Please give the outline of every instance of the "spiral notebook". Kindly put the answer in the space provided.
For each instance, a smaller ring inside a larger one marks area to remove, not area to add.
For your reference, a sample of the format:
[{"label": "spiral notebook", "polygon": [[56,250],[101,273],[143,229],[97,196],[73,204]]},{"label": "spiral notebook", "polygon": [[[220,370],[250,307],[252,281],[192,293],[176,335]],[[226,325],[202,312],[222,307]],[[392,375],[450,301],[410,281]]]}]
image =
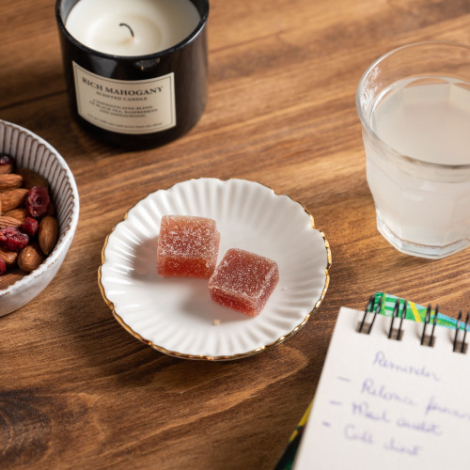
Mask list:
[{"label": "spiral notebook", "polygon": [[454,320],[427,309],[424,322],[419,323],[406,318],[407,306],[398,303],[391,317],[376,314],[381,310],[381,305],[363,312],[346,308],[340,310],[312,408],[303,435],[294,465],[294,470],[359,469],[404,470],[413,469],[468,468],[467,436],[470,431],[470,356],[467,352],[468,315],[466,321]]}]

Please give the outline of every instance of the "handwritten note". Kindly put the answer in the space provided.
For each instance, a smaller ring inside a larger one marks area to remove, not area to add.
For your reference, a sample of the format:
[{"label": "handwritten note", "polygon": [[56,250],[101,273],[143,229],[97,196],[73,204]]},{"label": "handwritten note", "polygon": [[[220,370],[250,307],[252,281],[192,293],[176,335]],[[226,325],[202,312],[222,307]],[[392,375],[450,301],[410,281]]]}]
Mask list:
[{"label": "handwritten note", "polygon": [[405,320],[401,340],[388,339],[391,318],[377,316],[370,335],[356,331],[364,312],[341,308],[312,408],[295,464],[295,470],[378,469],[384,470],[447,469],[470,468],[466,439],[470,432],[470,354],[453,353],[453,330],[442,327],[436,327],[434,346],[421,346],[420,341],[423,324]]}]

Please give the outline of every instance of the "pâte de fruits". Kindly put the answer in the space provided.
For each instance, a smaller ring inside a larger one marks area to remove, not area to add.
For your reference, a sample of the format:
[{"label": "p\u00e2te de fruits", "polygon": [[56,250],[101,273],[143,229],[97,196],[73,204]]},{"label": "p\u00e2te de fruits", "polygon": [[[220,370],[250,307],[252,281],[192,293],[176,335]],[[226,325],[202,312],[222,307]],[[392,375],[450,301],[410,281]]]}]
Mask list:
[{"label": "p\u00e2te de fruits", "polygon": [[160,275],[167,276],[209,278],[215,269],[219,247],[220,235],[217,230],[215,221],[204,217],[186,216],[167,215],[162,217],[157,252],[157,270]]},{"label": "p\u00e2te de fruits", "polygon": [[251,316],[257,316],[262,310],[279,281],[279,275],[277,263],[265,257],[240,249],[233,248],[228,250],[214,272],[209,281],[208,287],[212,300],[219,304],[239,311]]},{"label": "p\u00e2te de fruits", "polygon": [[272,260],[247,251],[234,248],[229,249],[218,266],[216,266],[220,237],[214,220],[202,217],[187,216],[165,215],[162,219],[157,249],[157,271],[161,276],[170,277],[196,277],[209,279],[208,284],[211,299],[218,304],[241,312],[249,316],[256,316],[261,312],[276,286],[279,280],[279,273],[277,263]]}]

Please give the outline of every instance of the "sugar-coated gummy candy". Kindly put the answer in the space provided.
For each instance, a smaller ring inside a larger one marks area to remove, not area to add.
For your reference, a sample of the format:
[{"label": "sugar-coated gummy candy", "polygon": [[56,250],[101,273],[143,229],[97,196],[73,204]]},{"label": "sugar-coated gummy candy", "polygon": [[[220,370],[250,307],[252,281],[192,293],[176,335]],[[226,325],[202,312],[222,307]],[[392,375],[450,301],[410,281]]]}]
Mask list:
[{"label": "sugar-coated gummy candy", "polygon": [[234,248],[227,251],[208,282],[211,299],[219,304],[236,310],[251,316],[257,316],[262,310],[279,281],[279,273],[277,263],[267,258],[239,249]]},{"label": "sugar-coated gummy candy", "polygon": [[216,266],[220,236],[217,230],[215,221],[209,218],[190,216],[167,215],[162,217],[157,250],[157,272],[162,276],[194,277],[203,278],[209,278],[213,272]]}]

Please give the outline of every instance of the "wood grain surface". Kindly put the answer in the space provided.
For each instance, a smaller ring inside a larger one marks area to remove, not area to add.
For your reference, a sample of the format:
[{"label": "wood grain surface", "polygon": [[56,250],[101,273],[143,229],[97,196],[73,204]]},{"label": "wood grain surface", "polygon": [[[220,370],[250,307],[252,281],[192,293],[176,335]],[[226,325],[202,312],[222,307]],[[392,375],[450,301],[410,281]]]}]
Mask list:
[{"label": "wood grain surface", "polygon": [[[94,139],[72,120],[67,104],[53,0],[0,0],[0,118],[24,126],[49,141],[64,156],[76,178],[81,202],[79,227],[64,264],[49,287],[25,307],[0,319],[0,469],[272,469],[281,455],[288,438],[314,395],[339,306],[363,308],[371,292],[386,291],[423,304],[438,303],[441,311],[455,317],[460,308],[470,308],[469,250],[444,260],[426,261],[399,254],[377,233],[374,206],[367,184],[360,123],[355,108],[355,90],[362,73],[373,60],[396,46],[422,40],[439,39],[470,43],[470,3],[466,0],[272,0],[212,0],[209,23],[209,100],[201,121],[189,134],[163,147],[137,152],[121,151]],[[237,177],[260,182],[303,203],[314,216],[317,228],[325,232],[332,251],[331,283],[321,308],[298,334],[269,351],[239,361],[219,363],[185,361],[162,355],[134,339],[116,322],[102,298],[96,278],[105,237],[131,207],[149,193],[188,179],[202,176],[223,178]]]}]

